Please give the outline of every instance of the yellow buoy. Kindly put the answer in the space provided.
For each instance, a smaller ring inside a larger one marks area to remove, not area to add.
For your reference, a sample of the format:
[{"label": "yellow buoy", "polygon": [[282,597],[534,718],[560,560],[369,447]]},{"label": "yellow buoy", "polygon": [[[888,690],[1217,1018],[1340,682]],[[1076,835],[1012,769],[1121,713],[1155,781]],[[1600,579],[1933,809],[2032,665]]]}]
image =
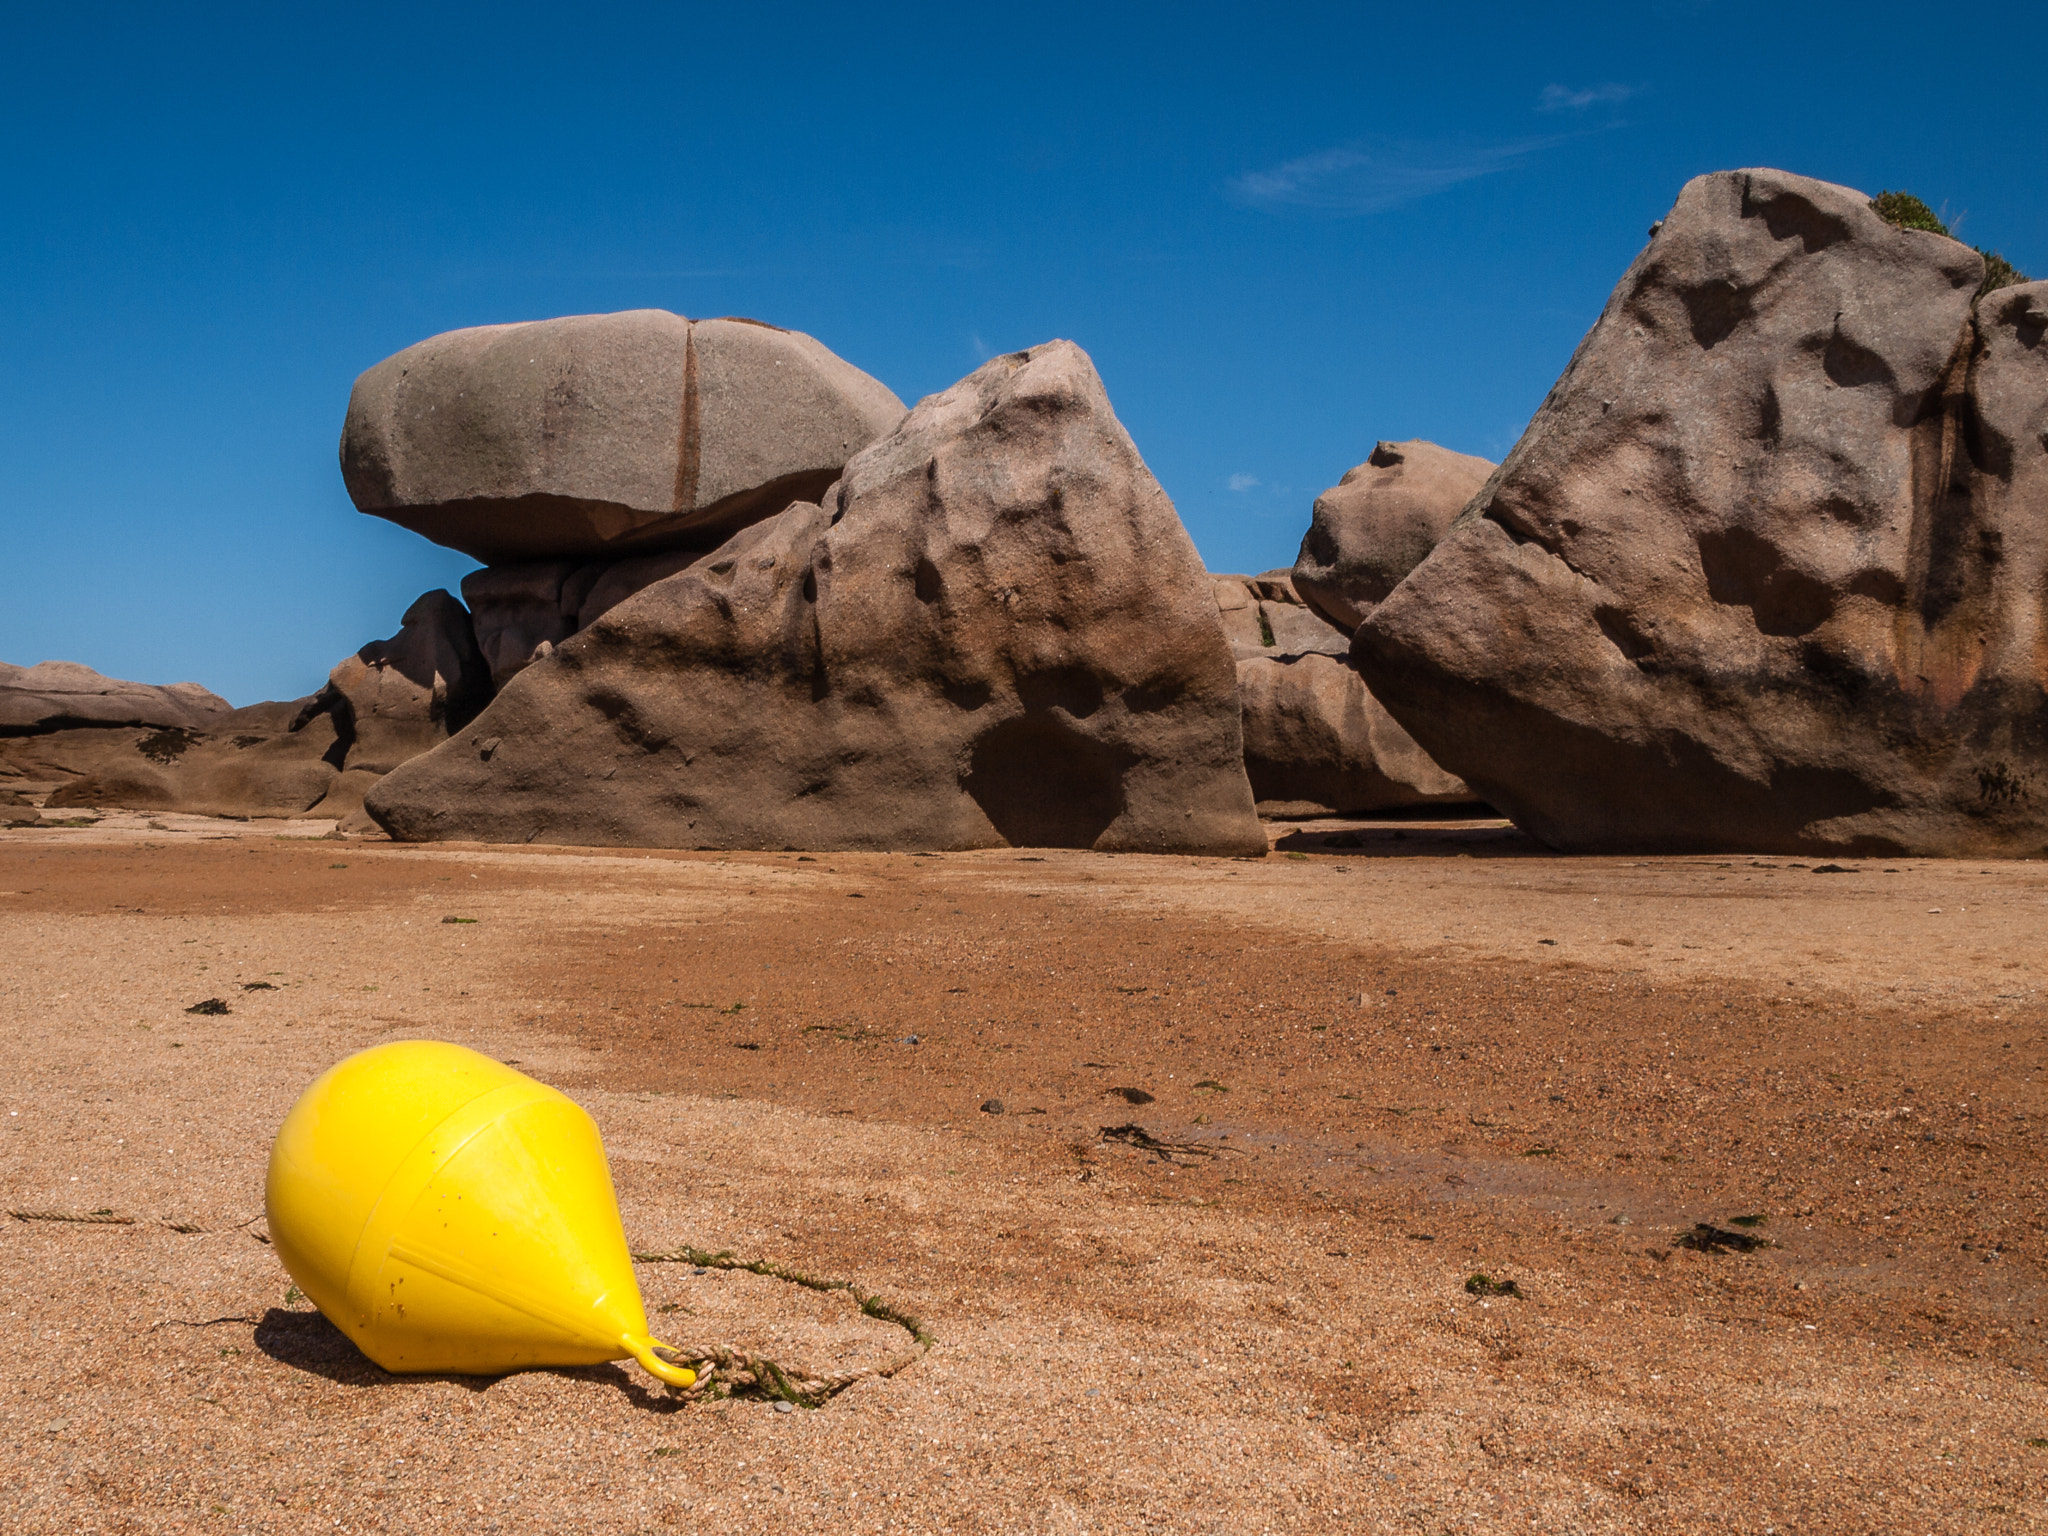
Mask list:
[{"label": "yellow buoy", "polygon": [[295,1104],[276,1137],[268,1170],[266,1203],[271,1239],[296,1284],[369,1358],[389,1371],[495,1374],[532,1367],[592,1364],[631,1356],[664,1382],[689,1387],[696,1375],[657,1358],[628,1251],[599,1131],[585,1110],[558,1091],[460,1045],[420,1040],[383,1044],[347,1058],[318,1078]]}]

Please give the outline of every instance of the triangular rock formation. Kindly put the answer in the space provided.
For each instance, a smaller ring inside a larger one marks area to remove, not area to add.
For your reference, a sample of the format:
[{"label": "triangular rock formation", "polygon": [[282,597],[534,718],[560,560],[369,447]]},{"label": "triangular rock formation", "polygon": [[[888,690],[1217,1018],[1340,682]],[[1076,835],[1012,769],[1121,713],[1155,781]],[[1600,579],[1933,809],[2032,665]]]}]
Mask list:
[{"label": "triangular rock formation", "polygon": [[1973,249],[1940,235],[1890,226],[1855,191],[1771,170],[1719,173],[1692,180],[1627,274],[1518,446],[1433,553],[1364,622],[1352,652],[1370,686],[1432,758],[1556,847],[2040,856],[2048,847],[2048,282],[1978,294],[1986,265]]}]

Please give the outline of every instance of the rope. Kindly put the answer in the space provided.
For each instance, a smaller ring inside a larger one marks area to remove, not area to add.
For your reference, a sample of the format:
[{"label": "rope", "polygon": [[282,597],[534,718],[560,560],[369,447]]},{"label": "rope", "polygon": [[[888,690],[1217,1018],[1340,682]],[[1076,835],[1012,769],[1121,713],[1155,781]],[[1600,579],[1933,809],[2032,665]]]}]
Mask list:
[{"label": "rope", "polygon": [[[20,1220],[91,1224],[136,1225],[138,1218],[102,1208],[91,1212],[11,1209],[6,1214]],[[211,1230],[195,1222],[174,1220],[169,1217],[160,1217],[160,1224],[172,1232],[185,1235],[202,1234]],[[264,1215],[260,1212],[222,1231],[246,1230]],[[270,1240],[266,1234],[250,1231],[250,1236],[267,1245]]]},{"label": "rope", "polygon": [[8,1214],[17,1219],[27,1221],[44,1221],[89,1224],[106,1224],[133,1225],[137,1219],[132,1216],[116,1214],[110,1210],[101,1210],[90,1212],[69,1212],[63,1211],[10,1209]]},{"label": "rope", "polygon": [[[832,1373],[810,1371],[724,1345],[661,1348],[660,1357],[695,1371],[697,1382],[688,1389],[668,1388],[672,1394],[690,1402],[707,1397],[744,1397],[782,1400],[799,1407],[816,1408],[865,1378],[888,1379],[923,1357],[936,1340],[919,1318],[848,1281],[811,1276],[764,1259],[741,1261],[727,1251],[713,1253],[684,1246],[663,1252],[635,1252],[632,1259],[644,1263],[687,1263],[700,1268],[749,1272],[822,1293],[847,1292],[867,1317],[897,1325],[910,1335],[916,1347],[883,1366]],[[135,1225],[138,1218],[104,1209],[90,1212],[12,1209],[7,1213],[17,1220],[110,1225]],[[167,1322],[196,1327],[251,1319],[222,1318],[199,1323],[174,1318]],[[195,1224],[164,1222],[177,1233],[204,1231]]]},{"label": "rope", "polygon": [[868,1317],[894,1324],[908,1332],[917,1347],[884,1366],[834,1373],[812,1372],[726,1346],[664,1347],[660,1356],[697,1372],[697,1383],[688,1389],[669,1388],[672,1394],[690,1402],[704,1396],[772,1398],[813,1409],[865,1378],[888,1379],[923,1357],[936,1341],[919,1318],[858,1287],[853,1281],[817,1278],[767,1260],[738,1261],[729,1251],[712,1253],[685,1246],[661,1252],[637,1252],[631,1256],[641,1263],[688,1263],[700,1268],[750,1272],[822,1293],[845,1291]]}]

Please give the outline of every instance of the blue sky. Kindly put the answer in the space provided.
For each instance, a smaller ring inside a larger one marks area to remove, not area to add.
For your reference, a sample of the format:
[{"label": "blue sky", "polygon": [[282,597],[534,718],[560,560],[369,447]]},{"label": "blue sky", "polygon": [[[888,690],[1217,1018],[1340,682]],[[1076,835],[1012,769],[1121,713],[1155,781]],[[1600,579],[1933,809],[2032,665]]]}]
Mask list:
[{"label": "blue sky", "polygon": [[394,628],[415,594],[457,581],[473,562],[350,508],[335,464],[338,429],[355,374],[417,338],[465,325],[651,305],[693,315],[746,314],[810,332],[910,400],[947,386],[992,353],[1068,336],[1093,354],[1121,415],[1215,570],[1290,564],[1314,497],[1382,438],[1424,437],[1497,459],[1511,445],[1684,179],[1711,169],[1768,164],[1865,188],[1910,188],[2028,271],[2048,275],[2048,174],[2039,52],[1990,23],[1947,22],[1918,7],[1639,0],[1622,6],[1116,5],[1027,6],[86,5],[12,9],[0,68],[0,559],[0,660],[77,659],[118,677],[202,681],[238,703],[310,693],[340,656]]}]

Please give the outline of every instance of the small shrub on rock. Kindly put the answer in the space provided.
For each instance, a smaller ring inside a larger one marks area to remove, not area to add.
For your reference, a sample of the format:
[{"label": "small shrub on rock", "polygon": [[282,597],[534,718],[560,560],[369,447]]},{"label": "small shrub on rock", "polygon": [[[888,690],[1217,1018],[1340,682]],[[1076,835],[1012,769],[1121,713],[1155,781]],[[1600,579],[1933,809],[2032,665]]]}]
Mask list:
[{"label": "small shrub on rock", "polygon": [[1924,201],[1907,192],[1886,190],[1870,201],[1870,208],[1888,222],[1899,228],[1921,230],[1945,236],[1950,234],[1949,228]]},{"label": "small shrub on rock", "polygon": [[[1882,191],[1870,203],[1871,209],[1895,227],[1929,232],[1953,238],[1949,226],[1922,200],[1907,192]],[[1978,297],[2003,288],[2027,282],[2032,280],[1998,252],[1981,247],[1973,247],[1985,261],[1985,276],[1977,292]]]}]

